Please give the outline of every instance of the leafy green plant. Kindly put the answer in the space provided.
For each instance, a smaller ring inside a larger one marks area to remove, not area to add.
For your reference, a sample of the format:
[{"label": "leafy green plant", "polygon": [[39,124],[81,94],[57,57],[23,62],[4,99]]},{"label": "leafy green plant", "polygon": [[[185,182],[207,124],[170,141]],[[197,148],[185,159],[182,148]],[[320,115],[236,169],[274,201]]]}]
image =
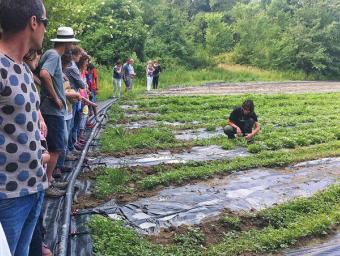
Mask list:
[{"label": "leafy green plant", "polygon": [[130,179],[131,178],[129,172],[125,169],[114,169],[106,168],[101,170],[100,175],[96,177],[95,192],[95,196],[100,199],[103,199],[115,193],[122,193],[129,192],[130,190],[127,185],[127,183]]}]

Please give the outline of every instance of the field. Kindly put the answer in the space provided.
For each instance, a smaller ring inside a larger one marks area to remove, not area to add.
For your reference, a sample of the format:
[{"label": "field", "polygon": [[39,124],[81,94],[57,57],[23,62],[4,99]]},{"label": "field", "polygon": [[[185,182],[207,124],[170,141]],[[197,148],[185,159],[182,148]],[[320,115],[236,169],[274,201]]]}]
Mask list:
[{"label": "field", "polygon": [[[96,182],[93,200],[106,201],[116,197],[123,203],[154,195],[163,189],[172,186],[183,186],[218,177],[224,177],[236,171],[240,172],[261,167],[267,168],[288,166],[300,162],[328,157],[340,156],[340,109],[336,107],[339,103],[340,93],[310,94],[312,93],[293,95],[253,95],[249,94],[237,96],[163,97],[133,96],[113,106],[109,113],[109,120],[100,140],[100,155],[118,157],[156,153],[163,150],[179,153],[197,146],[217,145],[226,150],[241,148],[247,149],[251,154],[246,156],[220,160],[157,165],[146,167],[139,166],[115,168],[101,167],[96,170]],[[216,219],[191,227],[181,227],[173,230],[163,231],[159,236],[143,238],[121,221],[114,222],[103,217],[94,217],[89,224],[93,233],[95,252],[99,255],[248,255],[278,252],[297,243],[302,244],[312,237],[320,237],[333,232],[339,226],[340,218],[340,185],[334,185],[310,197],[293,200],[264,210],[247,213],[237,213],[226,211]],[[226,136],[218,132],[225,125],[230,111],[244,100],[249,98],[253,99],[262,129],[252,145],[247,145],[243,138],[228,141]],[[186,140],[177,139],[175,134],[181,134],[187,131],[196,131],[207,132],[216,136]],[[143,124],[147,126],[128,129],[133,124]]]}]

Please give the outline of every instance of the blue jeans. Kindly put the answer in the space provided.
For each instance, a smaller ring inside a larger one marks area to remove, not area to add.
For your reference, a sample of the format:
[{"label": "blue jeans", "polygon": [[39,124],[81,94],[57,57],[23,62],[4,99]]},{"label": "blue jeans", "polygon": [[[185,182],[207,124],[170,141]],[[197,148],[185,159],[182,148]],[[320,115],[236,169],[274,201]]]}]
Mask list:
[{"label": "blue jeans", "polygon": [[44,191],[22,197],[13,198],[0,200],[0,221],[3,227],[9,246],[12,256],[27,256],[29,252],[29,247],[34,229],[41,211],[44,195]]},{"label": "blue jeans", "polygon": [[71,124],[71,131],[69,135],[68,144],[68,149],[69,151],[73,151],[74,149],[74,145],[78,138],[80,121],[80,111],[78,108],[78,103],[74,103],[73,106],[73,119],[72,117],[73,122]]},{"label": "blue jeans", "polygon": [[65,146],[64,151],[60,154],[58,159],[57,164],[56,166],[60,168],[64,167],[64,165],[66,157],[68,150],[68,141],[70,133],[70,129],[72,121],[72,119],[68,119],[70,120],[65,120],[64,138]]}]

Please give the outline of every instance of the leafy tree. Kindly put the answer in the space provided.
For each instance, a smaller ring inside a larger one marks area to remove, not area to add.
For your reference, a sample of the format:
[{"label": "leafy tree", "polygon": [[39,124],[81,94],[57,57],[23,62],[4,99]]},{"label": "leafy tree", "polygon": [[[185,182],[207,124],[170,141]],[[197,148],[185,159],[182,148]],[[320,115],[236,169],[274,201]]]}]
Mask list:
[{"label": "leafy tree", "polygon": [[105,2],[99,7],[94,15],[88,18],[86,27],[81,31],[82,44],[92,56],[93,54],[99,63],[108,65],[113,63],[114,57],[119,57],[123,60],[135,52],[139,59],[143,60],[144,56],[144,43],[147,35],[146,30],[147,26],[143,22],[142,14],[140,5],[138,1],[120,0],[111,0]]}]

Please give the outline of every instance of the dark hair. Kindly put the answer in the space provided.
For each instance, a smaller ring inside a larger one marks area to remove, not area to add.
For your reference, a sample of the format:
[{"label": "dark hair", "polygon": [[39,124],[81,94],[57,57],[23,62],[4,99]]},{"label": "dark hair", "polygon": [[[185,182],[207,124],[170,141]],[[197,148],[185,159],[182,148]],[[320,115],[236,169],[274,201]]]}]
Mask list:
[{"label": "dark hair", "polygon": [[84,52],[81,54],[81,56],[78,63],[77,64],[77,65],[79,69],[83,66],[86,61],[86,60],[90,60],[89,56]]},{"label": "dark hair", "polygon": [[63,67],[70,64],[72,60],[72,56],[69,52],[67,53],[66,53],[61,56],[61,60],[62,64]]},{"label": "dark hair", "polygon": [[74,46],[72,50],[72,54],[73,56],[77,56],[80,55],[83,51],[83,49],[78,46]]},{"label": "dark hair", "polygon": [[247,110],[251,112],[255,111],[254,110],[254,104],[252,100],[248,99],[249,100],[244,101],[242,105],[242,108]]},{"label": "dark hair", "polygon": [[42,18],[43,12],[43,4],[41,0],[0,0],[0,25],[4,33],[16,33],[24,30],[27,25],[29,20],[32,16],[36,16],[38,23],[40,18]]}]

